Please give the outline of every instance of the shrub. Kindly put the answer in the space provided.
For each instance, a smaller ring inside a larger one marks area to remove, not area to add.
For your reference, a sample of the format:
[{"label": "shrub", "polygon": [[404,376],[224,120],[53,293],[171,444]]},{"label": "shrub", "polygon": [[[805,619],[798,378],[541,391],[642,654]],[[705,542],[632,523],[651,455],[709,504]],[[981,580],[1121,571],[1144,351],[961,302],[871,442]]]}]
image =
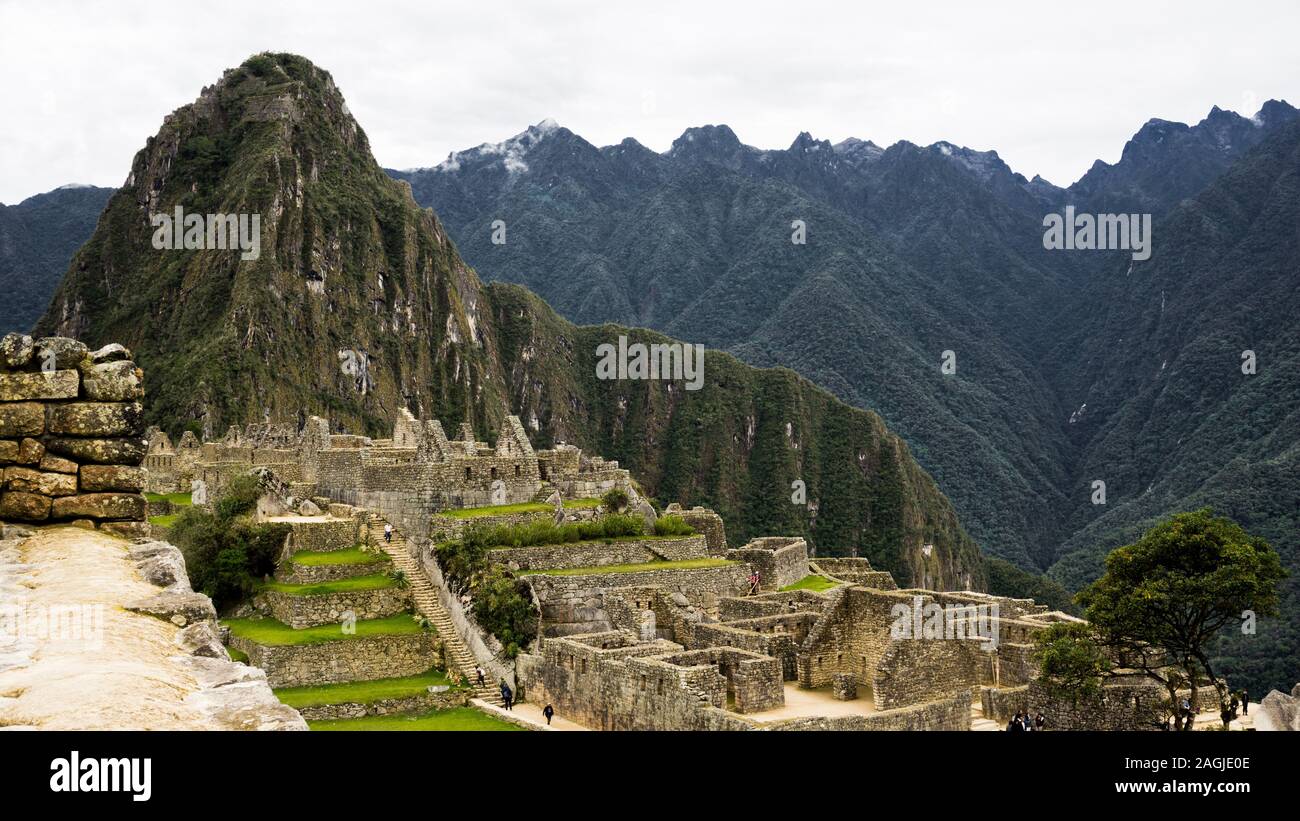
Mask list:
[{"label": "shrub", "polygon": [[506,658],[513,658],[537,637],[537,617],[525,582],[514,577],[501,567],[491,567],[480,579],[474,588],[473,614],[480,625],[497,637],[503,646]]},{"label": "shrub", "polygon": [[273,572],[289,530],[287,525],[254,522],[248,515],[255,507],[261,489],[256,477],[248,476],[234,480],[209,511],[200,507],[185,507],[170,530],[170,538],[182,552],[193,588],[211,597],[219,610],[244,601],[254,590],[258,579]]},{"label": "shrub", "polygon": [[607,510],[618,513],[624,511],[627,507],[630,500],[628,494],[620,488],[615,487],[606,492],[602,497],[602,502]]},{"label": "shrub", "polygon": [[693,535],[695,531],[690,525],[679,517],[674,515],[658,517],[654,525],[654,532],[656,536],[686,536]]}]

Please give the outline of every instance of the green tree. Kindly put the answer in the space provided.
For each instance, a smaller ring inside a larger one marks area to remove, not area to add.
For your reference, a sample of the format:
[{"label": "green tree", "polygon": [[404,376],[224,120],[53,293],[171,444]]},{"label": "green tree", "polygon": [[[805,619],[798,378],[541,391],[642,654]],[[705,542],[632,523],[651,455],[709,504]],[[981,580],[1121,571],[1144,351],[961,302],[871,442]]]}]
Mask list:
[{"label": "green tree", "polygon": [[[1258,618],[1278,614],[1278,584],[1286,575],[1277,552],[1262,538],[1250,535],[1229,518],[1215,516],[1209,508],[1175,515],[1149,530],[1136,543],[1115,549],[1106,558],[1105,573],[1077,597],[1100,640],[1121,663],[1161,682],[1172,695],[1183,682],[1191,689],[1191,703],[1195,705],[1199,686],[1206,681],[1215,688],[1222,712],[1228,715],[1230,695],[1226,686],[1216,675],[1208,654],[1214,639],[1230,625],[1239,623],[1248,610]],[[1191,728],[1190,717],[1182,728]]]}]

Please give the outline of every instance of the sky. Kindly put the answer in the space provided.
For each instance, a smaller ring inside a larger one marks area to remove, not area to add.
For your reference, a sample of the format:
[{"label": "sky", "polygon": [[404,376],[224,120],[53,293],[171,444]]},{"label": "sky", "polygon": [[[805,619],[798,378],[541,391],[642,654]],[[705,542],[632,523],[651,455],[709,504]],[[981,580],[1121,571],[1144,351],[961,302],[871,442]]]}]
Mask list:
[{"label": "sky", "polygon": [[834,143],[851,136],[888,145],[902,138],[923,145],[941,140],[998,153],[1015,171],[1068,186],[1097,159],[1116,162],[1127,139],[1150,117],[1196,123],[1215,105],[1250,116],[1270,97],[1300,105],[1300,2],[1001,2],[706,2],[456,2],[274,2],[167,3],[0,0],[0,202],[9,204],[68,183],[121,186],[134,156],[170,112],[192,101],[227,69],[262,51],[295,51],[331,72],[384,167],[434,166],[453,151],[505,139],[548,117],[599,146],[630,137],[662,152],[689,126],[726,123],[750,146],[784,149],[802,130]]}]

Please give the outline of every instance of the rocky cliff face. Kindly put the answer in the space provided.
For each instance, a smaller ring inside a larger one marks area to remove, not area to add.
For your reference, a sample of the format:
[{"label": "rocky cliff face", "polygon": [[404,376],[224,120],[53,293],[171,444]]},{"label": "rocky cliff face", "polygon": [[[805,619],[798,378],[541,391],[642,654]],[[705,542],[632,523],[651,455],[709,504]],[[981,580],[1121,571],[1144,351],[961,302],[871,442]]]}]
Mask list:
[{"label": "rocky cliff face", "polygon": [[[596,379],[597,346],[627,335],[630,343],[673,341],[645,331],[571,325],[530,292],[508,285],[485,286],[460,257],[434,213],[416,206],[408,186],[384,175],[328,73],[293,55],[260,55],[230,71],[194,103],[173,113],[137,157],[126,185],[111,201],[94,235],[75,259],[38,329],[128,344],[151,379],[145,415],[175,435],[187,427],[211,436],[232,424],[324,416],[350,431],[386,436],[399,410],[492,431],[508,411],[521,416],[537,446],[565,440],[623,462],[661,502],[703,503],[722,512],[733,539],[777,533],[806,536],[822,553],[865,555],[900,578],[939,587],[983,587],[982,558],[934,483],[874,414],[851,409],[787,370],[756,370],[722,354],[707,354],[701,390],[686,390],[683,381]],[[152,216],[181,213],[260,216],[260,254],[255,260],[231,249],[158,250]],[[796,503],[796,482],[802,482],[807,501]]]}]

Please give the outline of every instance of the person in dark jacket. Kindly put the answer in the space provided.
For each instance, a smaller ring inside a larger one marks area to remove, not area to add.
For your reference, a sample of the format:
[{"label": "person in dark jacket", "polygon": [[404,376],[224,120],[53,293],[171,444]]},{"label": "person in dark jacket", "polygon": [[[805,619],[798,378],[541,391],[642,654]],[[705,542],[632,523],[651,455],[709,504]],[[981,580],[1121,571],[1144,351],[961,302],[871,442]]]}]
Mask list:
[{"label": "person in dark jacket", "polygon": [[1007,731],[1018,732],[1024,732],[1024,727],[1022,719],[1022,715],[1020,712],[1016,712],[1007,727]]},{"label": "person in dark jacket", "polygon": [[1036,714],[1034,721],[1034,729],[1037,731],[1045,731],[1046,719],[1044,715],[1041,711]]},{"label": "person in dark jacket", "polygon": [[554,715],[554,709],[552,705],[548,703],[544,708],[543,714],[546,719],[548,727],[549,726]]},{"label": "person in dark jacket", "polygon": [[512,710],[512,705],[513,693],[503,678],[500,684],[500,690],[504,705],[505,710]]}]

